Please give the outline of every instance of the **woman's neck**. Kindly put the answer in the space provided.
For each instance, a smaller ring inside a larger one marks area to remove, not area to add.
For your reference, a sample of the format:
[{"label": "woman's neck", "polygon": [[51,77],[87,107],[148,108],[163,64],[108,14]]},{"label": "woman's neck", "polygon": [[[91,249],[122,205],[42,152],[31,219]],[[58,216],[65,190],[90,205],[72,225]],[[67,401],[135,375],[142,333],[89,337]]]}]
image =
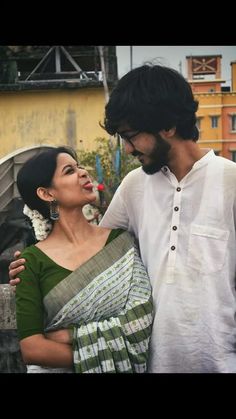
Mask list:
[{"label": "woman's neck", "polygon": [[60,211],[60,216],[59,220],[55,222],[53,229],[48,239],[52,240],[56,240],[62,243],[70,243],[75,245],[79,245],[84,242],[94,234],[97,229],[97,226],[89,224],[87,220],[84,216],[81,209],[81,211],[72,211],[68,212],[64,211]]}]

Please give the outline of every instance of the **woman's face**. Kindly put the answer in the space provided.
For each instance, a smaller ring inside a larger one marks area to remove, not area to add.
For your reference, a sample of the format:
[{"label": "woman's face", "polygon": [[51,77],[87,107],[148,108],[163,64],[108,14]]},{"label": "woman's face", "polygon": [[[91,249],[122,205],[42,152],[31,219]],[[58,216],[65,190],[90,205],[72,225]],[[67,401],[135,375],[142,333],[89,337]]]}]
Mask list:
[{"label": "woman's face", "polygon": [[57,157],[57,166],[52,181],[52,185],[50,190],[54,197],[59,203],[60,207],[72,207],[83,206],[86,204],[94,202],[96,200],[96,196],[93,185],[87,171],[76,162],[73,157],[66,153],[60,153]]}]

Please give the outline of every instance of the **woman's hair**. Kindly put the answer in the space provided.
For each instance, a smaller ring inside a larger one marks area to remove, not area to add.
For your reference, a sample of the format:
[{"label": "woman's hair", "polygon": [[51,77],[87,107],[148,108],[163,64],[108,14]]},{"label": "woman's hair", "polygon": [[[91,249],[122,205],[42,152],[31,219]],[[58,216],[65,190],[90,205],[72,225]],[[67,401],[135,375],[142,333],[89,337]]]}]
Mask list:
[{"label": "woman's hair", "polygon": [[74,150],[63,145],[62,147],[50,148],[34,156],[28,160],[26,162],[19,171],[17,177],[17,186],[20,194],[24,202],[30,209],[39,211],[45,219],[50,217],[49,207],[48,203],[40,199],[37,194],[37,188],[42,187],[49,187],[52,185],[52,181],[57,165],[57,158],[60,153],[66,153],[73,157],[78,162],[77,156]]},{"label": "woman's hair", "polygon": [[128,124],[131,129],[155,134],[163,129],[168,130],[176,126],[176,133],[183,139],[192,139],[197,142],[198,136],[198,131],[196,127],[196,118],[195,114],[198,108],[198,102],[194,98],[191,87],[182,75],[173,69],[159,65],[152,65],[148,64],[134,69],[121,78],[111,94],[110,99],[105,109],[105,117],[103,126],[109,134],[114,135],[122,124]]}]

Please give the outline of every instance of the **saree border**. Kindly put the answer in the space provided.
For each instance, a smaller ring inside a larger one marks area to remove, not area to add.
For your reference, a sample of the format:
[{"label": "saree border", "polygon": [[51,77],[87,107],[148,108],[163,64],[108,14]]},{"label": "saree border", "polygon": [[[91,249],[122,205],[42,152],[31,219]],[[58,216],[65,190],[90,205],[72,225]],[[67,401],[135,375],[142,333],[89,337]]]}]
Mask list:
[{"label": "saree border", "polygon": [[[131,236],[129,232],[125,231],[115,238],[100,250],[100,251],[87,261],[81,265],[74,271],[65,278],[52,289],[49,292],[44,298],[44,303],[45,307],[48,307],[48,312],[46,317],[52,318],[60,311],[62,306],[66,305],[72,298],[90,284],[93,279],[101,274],[118,261],[134,246],[134,237]],[[46,324],[49,320],[45,320]]]}]

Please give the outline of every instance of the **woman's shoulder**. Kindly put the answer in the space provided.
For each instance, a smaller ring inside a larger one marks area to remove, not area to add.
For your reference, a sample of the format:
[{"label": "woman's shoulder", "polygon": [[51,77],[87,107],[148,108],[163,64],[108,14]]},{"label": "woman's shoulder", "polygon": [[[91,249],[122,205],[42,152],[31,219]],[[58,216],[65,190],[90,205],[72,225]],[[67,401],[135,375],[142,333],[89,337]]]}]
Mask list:
[{"label": "woman's shoulder", "polygon": [[44,262],[45,257],[43,253],[33,244],[24,249],[21,253],[19,257],[19,258],[23,258],[26,260],[25,265],[30,267],[34,267],[35,268],[40,266],[42,261]]},{"label": "woman's shoulder", "polygon": [[107,240],[106,245],[111,242],[111,241],[115,239],[123,234],[125,238],[129,240],[130,241],[134,242],[134,236],[129,232],[128,231],[121,228],[116,228],[118,229],[112,229],[109,235]]},{"label": "woman's shoulder", "polygon": [[24,265],[26,269],[19,273],[19,276],[22,280],[22,278],[27,279],[29,276],[32,277],[32,274],[37,274],[39,270],[39,266],[40,262],[37,256],[37,251],[35,245],[31,245],[27,247],[26,247],[21,253],[19,257],[20,259],[24,257],[25,261]]},{"label": "woman's shoulder", "polygon": [[33,243],[32,245],[28,246],[25,248],[23,250],[20,255],[20,258],[24,258],[29,256],[34,255],[37,253],[36,247]]},{"label": "woman's shoulder", "polygon": [[126,230],[119,228],[115,229],[112,229],[109,235],[107,240],[106,245],[113,240],[119,236],[124,233],[128,233],[129,234]]}]

